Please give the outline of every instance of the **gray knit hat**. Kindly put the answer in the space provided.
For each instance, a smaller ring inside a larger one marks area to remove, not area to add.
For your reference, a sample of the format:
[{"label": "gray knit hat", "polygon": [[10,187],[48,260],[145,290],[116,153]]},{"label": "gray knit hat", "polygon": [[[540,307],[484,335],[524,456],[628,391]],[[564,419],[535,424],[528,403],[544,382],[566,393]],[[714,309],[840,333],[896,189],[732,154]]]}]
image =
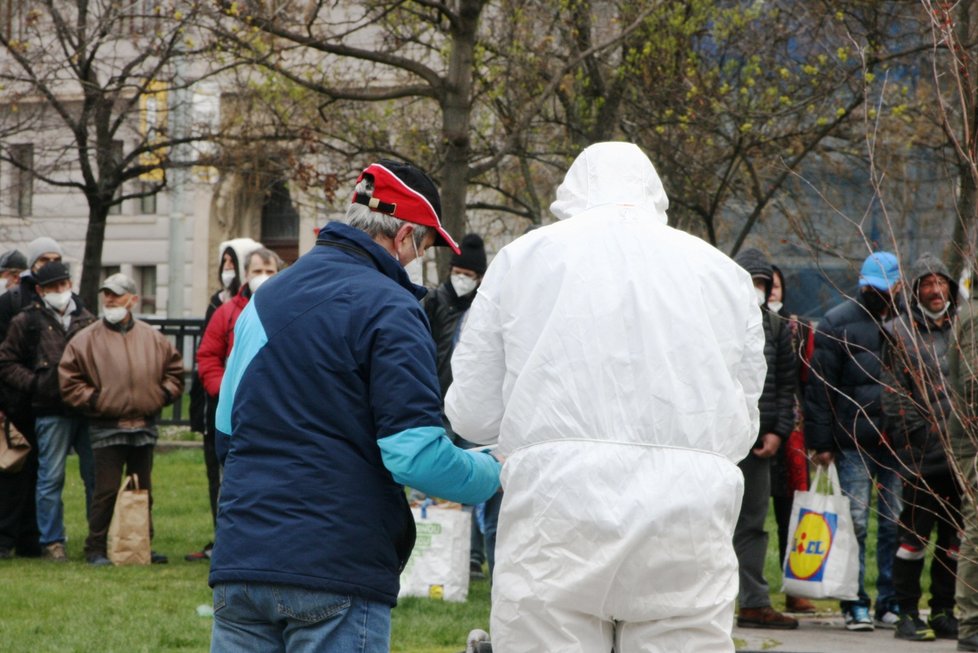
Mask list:
[{"label": "gray knit hat", "polygon": [[35,239],[28,244],[27,249],[28,268],[32,268],[39,257],[46,253],[53,252],[57,253],[59,256],[63,256],[63,251],[60,245],[52,238],[43,236]]}]

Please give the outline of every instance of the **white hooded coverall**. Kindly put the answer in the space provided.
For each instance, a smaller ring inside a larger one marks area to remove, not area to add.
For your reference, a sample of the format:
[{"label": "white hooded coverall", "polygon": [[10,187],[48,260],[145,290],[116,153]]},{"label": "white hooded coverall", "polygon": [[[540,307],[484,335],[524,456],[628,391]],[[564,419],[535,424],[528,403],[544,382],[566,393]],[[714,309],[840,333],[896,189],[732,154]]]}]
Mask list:
[{"label": "white hooded coverall", "polygon": [[560,221],[525,235],[500,251],[486,272],[452,360],[454,380],[445,402],[454,431],[473,442],[493,444],[505,459],[492,600],[491,635],[496,653],[557,651],[596,653],[650,651],[703,653],[734,650],[730,634],[738,580],[732,537],[741,501],[743,481],[736,463],[748,454],[759,427],[757,404],[765,377],[764,337],[753,284],[747,272],[705,241],[666,226],[667,197],[654,167],[637,146],[624,143],[600,143],[587,148],[571,166],[551,208]]}]

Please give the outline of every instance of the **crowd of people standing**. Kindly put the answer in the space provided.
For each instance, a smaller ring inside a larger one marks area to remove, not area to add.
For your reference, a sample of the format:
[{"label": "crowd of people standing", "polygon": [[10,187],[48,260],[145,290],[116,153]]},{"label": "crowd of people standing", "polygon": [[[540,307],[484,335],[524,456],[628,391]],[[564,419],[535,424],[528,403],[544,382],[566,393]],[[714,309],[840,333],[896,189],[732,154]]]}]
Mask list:
[{"label": "crowd of people standing", "polygon": [[[666,225],[668,199],[651,161],[633,144],[603,143],[586,148],[570,168],[551,207],[559,222],[527,233],[488,259],[481,237],[469,233],[457,244],[442,226],[439,192],[427,174],[411,164],[382,160],[363,169],[344,219],[324,226],[313,249],[291,267],[252,238],[223,242],[190,392],[193,427],[204,434],[204,456],[215,537],[185,559],[210,560],[215,614],[212,651],[250,650],[255,641],[274,642],[274,650],[387,650],[399,578],[417,536],[404,488],[459,502],[473,510],[471,573],[492,575],[492,642],[501,651],[588,650],[629,653],[652,641],[663,650],[729,651],[731,627],[797,629],[796,614],[816,611],[805,597],[786,596],[784,612],[774,609],[764,570],[769,545],[765,522],[773,499],[780,556],[794,544],[789,529],[794,491],[808,489],[812,466],[834,466],[851,510],[859,561],[856,596],[840,602],[846,630],[889,628],[903,640],[957,639],[958,651],[978,651],[978,525],[975,505],[978,407],[978,313],[940,259],[928,252],[905,264],[890,252],[874,251],[862,261],[855,291],[813,324],[786,311],[786,275],[758,248],[745,249],[732,260],[700,240]],[[33,447],[21,472],[0,475],[0,555],[67,560],[62,495],[68,451],[78,452],[89,529],[84,558],[94,566],[107,565],[106,533],[120,479],[133,472],[150,491],[159,412],[183,393],[184,362],[172,343],[133,315],[139,297],[133,279],[114,273],[100,285],[101,318],[81,304],[57,241],[42,237],[0,259],[0,402],[6,427],[21,430]],[[449,276],[430,293],[412,283],[403,267],[437,245],[452,249]],[[877,520],[875,595],[866,585],[866,541],[872,514]],[[929,614],[922,613],[922,573],[930,554]]]}]

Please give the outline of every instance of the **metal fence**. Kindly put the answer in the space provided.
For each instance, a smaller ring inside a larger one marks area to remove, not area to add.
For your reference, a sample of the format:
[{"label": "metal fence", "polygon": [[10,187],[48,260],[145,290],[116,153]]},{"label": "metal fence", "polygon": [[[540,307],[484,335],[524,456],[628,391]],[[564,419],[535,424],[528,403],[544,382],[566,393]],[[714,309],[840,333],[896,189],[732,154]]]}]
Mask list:
[{"label": "metal fence", "polygon": [[158,329],[172,341],[183,357],[185,370],[185,394],[172,405],[172,416],[161,419],[159,423],[165,425],[178,425],[185,426],[190,424],[189,405],[189,394],[192,380],[196,372],[196,354],[203,332],[204,319],[200,318],[163,318],[150,316],[138,318]]}]

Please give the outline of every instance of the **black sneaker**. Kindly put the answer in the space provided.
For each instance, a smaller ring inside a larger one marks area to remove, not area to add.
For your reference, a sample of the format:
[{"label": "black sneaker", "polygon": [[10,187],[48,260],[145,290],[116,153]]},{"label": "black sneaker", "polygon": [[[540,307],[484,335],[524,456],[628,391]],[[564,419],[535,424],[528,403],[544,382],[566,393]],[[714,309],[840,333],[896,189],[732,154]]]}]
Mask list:
[{"label": "black sneaker", "polygon": [[952,610],[940,610],[932,613],[928,621],[937,638],[944,639],[952,639],[956,640],[958,637],[958,620],[954,615]]},{"label": "black sneaker", "polygon": [[935,632],[915,614],[901,614],[894,633],[895,638],[911,641],[934,641],[936,638]]},{"label": "black sneaker", "polygon": [[166,564],[170,561],[166,555],[159,553],[155,551],[151,551],[151,564]]},{"label": "black sneaker", "polygon": [[480,580],[485,579],[485,574],[481,564],[472,560],[470,563],[470,579],[475,580]]}]

